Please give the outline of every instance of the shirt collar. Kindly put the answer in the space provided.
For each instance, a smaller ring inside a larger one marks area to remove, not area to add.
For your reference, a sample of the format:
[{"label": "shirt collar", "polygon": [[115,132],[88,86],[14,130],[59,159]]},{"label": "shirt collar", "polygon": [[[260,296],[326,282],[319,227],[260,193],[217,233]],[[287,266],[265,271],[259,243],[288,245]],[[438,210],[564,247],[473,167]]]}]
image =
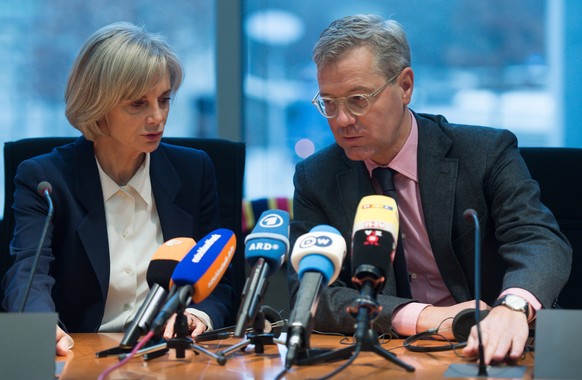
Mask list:
[{"label": "shirt collar", "polygon": [[136,191],[147,204],[151,204],[152,200],[151,184],[149,175],[150,163],[150,154],[146,152],[146,156],[142,164],[126,186],[120,186],[104,172],[95,156],[99,173],[102,189],[104,202],[106,202],[116,193],[120,190],[132,188]]}]

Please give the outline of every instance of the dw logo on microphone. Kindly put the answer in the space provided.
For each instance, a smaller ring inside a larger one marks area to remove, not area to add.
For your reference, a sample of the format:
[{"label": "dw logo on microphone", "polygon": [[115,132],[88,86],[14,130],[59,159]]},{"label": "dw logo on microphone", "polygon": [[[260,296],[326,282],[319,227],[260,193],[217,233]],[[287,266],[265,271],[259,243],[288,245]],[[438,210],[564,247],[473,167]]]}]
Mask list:
[{"label": "dw logo on microphone", "polygon": [[326,236],[308,235],[300,242],[299,247],[302,248],[310,248],[314,246],[321,247],[327,247],[331,245],[333,240]]}]

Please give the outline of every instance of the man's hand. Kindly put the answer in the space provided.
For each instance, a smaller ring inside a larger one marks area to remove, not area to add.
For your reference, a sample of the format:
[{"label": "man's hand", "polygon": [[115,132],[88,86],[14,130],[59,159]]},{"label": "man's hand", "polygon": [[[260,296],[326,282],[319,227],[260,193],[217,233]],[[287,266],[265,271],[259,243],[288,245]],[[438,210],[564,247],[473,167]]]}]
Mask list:
[{"label": "man's hand", "polygon": [[[187,319],[188,323],[189,331],[191,331],[191,337],[194,338],[205,331],[207,327],[202,321],[195,316],[187,312],[183,312]],[[174,314],[168,321],[164,331],[163,338],[167,340],[172,338],[174,334],[174,325],[176,314]]]},{"label": "man's hand", "polygon": [[56,354],[60,356],[66,356],[70,349],[74,346],[74,342],[72,338],[67,334],[58,326],[56,326]]},{"label": "man's hand", "polygon": [[[450,306],[443,307],[431,306],[426,307],[419,315],[416,328],[417,332],[416,333],[439,327],[439,334],[445,338],[451,340],[455,340],[452,330],[452,323],[455,316],[460,312],[466,309],[475,309],[475,301],[471,300]],[[485,310],[489,309],[488,305],[482,301],[480,301],[480,310]]]},{"label": "man's hand", "polygon": [[[497,306],[490,311],[487,317],[482,320],[480,326],[484,350],[484,358],[486,366],[493,361],[503,361],[507,359],[516,360],[521,356],[528,338],[529,331],[527,319],[525,313],[519,311],[515,311],[503,306]],[[467,345],[462,352],[464,356],[474,356],[478,355],[478,338],[476,326],[473,326],[468,339]]]}]

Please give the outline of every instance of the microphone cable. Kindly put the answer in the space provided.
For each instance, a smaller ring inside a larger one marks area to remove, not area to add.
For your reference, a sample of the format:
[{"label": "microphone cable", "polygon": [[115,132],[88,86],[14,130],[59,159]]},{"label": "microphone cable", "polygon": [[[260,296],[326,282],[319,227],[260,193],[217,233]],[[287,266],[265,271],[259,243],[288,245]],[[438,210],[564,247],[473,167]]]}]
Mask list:
[{"label": "microphone cable", "polygon": [[107,368],[99,375],[98,380],[102,380],[106,378],[110,373],[126,364],[129,360],[133,358],[136,354],[154,335],[154,331],[149,331],[144,337],[133,349],[128,355],[124,357],[124,359],[113,365]]}]

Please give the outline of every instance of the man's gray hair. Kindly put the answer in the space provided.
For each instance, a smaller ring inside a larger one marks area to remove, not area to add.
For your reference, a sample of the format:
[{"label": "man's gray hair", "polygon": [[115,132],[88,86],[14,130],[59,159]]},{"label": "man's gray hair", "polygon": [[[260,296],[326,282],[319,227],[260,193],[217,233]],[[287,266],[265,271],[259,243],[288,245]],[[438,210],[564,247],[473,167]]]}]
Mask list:
[{"label": "man's gray hair", "polygon": [[378,73],[388,78],[398,73],[403,69],[411,66],[410,50],[406,35],[402,27],[397,21],[384,19],[377,15],[358,15],[348,16],[334,21],[321,33],[320,38],[314,47],[313,58],[318,70],[327,64],[335,61],[352,48],[365,46],[370,48],[375,58],[375,65]]}]

